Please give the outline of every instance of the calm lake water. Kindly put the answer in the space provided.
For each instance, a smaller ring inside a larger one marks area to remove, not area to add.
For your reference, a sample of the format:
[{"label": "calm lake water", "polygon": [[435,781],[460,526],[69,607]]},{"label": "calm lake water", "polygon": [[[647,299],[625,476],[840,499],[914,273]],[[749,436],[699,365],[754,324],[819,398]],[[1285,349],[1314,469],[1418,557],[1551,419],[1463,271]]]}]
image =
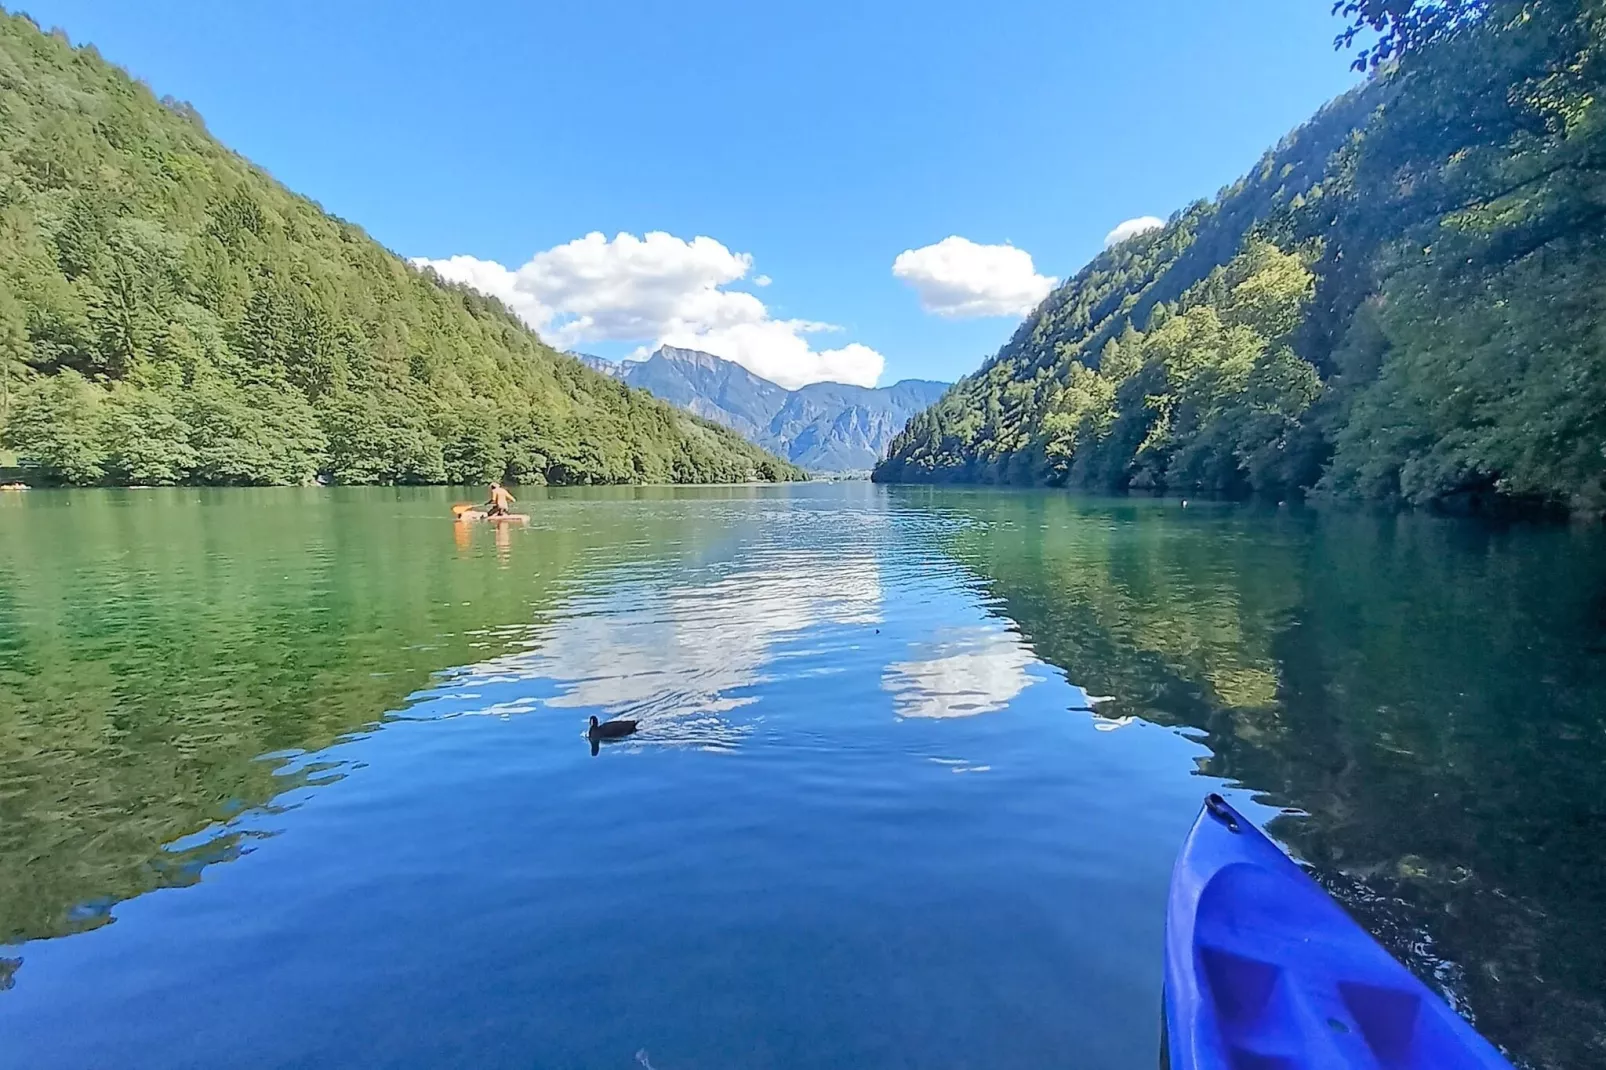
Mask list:
[{"label": "calm lake water", "polygon": [[[1162,911],[1172,857],[1206,790],[1225,788],[1287,843],[1376,932],[1529,1067],[1606,1067],[1606,535],[1589,527],[1488,527],[1448,519],[855,485],[524,492],[527,530],[455,527],[445,489],[98,491],[0,497],[0,1067],[460,1066],[533,1068],[1153,1067],[1158,1043]],[[639,717],[640,736],[592,754],[582,732],[588,715]]]}]

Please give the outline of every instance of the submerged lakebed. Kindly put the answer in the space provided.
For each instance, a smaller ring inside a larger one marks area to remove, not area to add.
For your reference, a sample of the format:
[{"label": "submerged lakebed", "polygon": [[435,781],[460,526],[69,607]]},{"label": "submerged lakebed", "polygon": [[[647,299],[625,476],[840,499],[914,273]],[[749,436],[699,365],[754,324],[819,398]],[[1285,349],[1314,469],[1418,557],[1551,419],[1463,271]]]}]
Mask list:
[{"label": "submerged lakebed", "polygon": [[[1155,1065],[1164,903],[1175,851],[1206,790],[1223,790],[1289,845],[1363,922],[1528,1067],[1606,1066],[1606,544],[1599,530],[1142,500],[840,484],[730,488],[633,488],[521,492],[527,527],[454,526],[444,489],[40,491],[0,500],[0,1066],[263,1066],[1122,1067]],[[590,753],[589,715],[639,718],[639,735]]]}]

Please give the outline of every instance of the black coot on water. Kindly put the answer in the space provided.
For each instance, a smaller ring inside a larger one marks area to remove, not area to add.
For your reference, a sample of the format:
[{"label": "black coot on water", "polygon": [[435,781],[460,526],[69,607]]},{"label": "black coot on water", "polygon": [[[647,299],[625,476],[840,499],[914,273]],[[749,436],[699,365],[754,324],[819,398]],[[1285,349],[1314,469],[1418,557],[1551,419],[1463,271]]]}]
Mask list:
[{"label": "black coot on water", "polygon": [[622,738],[636,732],[638,722],[634,720],[613,720],[599,723],[598,718],[593,715],[590,719],[588,735],[591,740],[606,740]]},{"label": "black coot on water", "polygon": [[592,756],[599,755],[601,742],[607,740],[617,740],[633,734],[636,730],[638,722],[634,720],[613,720],[599,723],[598,718],[592,715],[587,734]]}]

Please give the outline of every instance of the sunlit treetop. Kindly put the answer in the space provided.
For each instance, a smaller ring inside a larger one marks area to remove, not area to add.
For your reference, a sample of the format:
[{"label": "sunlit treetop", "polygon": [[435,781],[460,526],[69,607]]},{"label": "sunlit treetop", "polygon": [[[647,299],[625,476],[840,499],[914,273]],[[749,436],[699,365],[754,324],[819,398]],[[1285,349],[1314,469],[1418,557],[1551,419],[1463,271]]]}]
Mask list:
[{"label": "sunlit treetop", "polygon": [[1352,49],[1358,39],[1369,32],[1377,33],[1375,42],[1359,49],[1351,66],[1357,70],[1374,69],[1389,60],[1418,49],[1439,39],[1457,27],[1481,16],[1493,0],[1334,0],[1333,13],[1348,22],[1335,39],[1335,49]]}]

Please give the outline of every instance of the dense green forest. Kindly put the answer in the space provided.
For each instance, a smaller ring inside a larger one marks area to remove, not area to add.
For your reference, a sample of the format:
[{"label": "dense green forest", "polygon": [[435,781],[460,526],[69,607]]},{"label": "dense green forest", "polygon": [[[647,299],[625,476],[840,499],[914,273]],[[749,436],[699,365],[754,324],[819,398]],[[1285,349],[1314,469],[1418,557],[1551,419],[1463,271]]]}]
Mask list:
[{"label": "dense green forest", "polygon": [[14,451],[33,479],[58,482],[296,484],[320,477],[344,483],[478,482],[497,477],[528,483],[716,482],[800,478],[802,472],[723,429],[611,380],[546,347],[498,302],[418,270],[218,144],[189,104],[161,100],[88,46],[73,48],[61,31],[42,33],[28,18],[0,13],[0,446]]},{"label": "dense green forest", "polygon": [[1111,247],[1049,297],[993,359],[910,422],[875,475],[882,482],[966,481],[1285,496],[1311,490],[1334,497],[1467,507],[1503,502],[1606,513],[1606,155],[1606,4],[1598,0],[1464,0],[1435,4],[1365,0],[1340,9],[1358,29],[1385,31],[1359,62],[1372,76],[1265,155],[1253,172],[1214,199],[1179,211],[1166,226]]}]

